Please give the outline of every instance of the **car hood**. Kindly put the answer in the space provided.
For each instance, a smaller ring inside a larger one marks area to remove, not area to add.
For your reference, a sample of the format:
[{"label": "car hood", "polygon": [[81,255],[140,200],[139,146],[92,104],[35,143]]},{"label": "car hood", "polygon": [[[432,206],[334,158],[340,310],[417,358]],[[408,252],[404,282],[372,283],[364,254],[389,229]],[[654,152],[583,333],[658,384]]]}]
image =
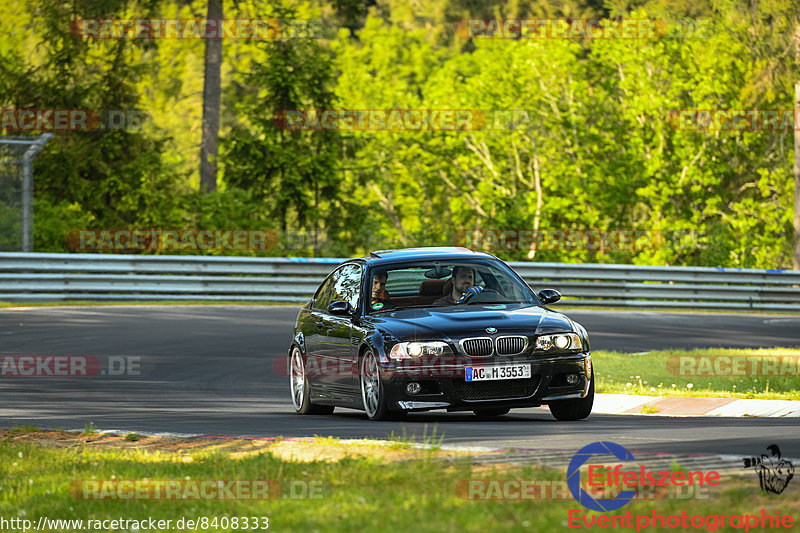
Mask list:
[{"label": "car hood", "polygon": [[486,328],[492,327],[497,329],[496,335],[510,334],[539,335],[551,333],[577,331],[574,322],[564,315],[538,306],[526,304],[516,304],[494,305],[481,305],[459,306],[419,309],[409,309],[393,311],[370,317],[374,325],[384,333],[398,340],[420,340],[446,338],[455,339],[471,336],[487,336]]}]

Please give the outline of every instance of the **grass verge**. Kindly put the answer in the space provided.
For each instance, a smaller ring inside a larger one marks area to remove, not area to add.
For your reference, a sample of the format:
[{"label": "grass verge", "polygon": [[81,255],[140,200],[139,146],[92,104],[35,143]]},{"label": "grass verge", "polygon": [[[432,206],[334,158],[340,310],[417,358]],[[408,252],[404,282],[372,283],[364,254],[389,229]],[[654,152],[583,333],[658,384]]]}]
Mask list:
[{"label": "grass verge", "polygon": [[766,349],[715,349],[654,351],[642,354],[598,351],[591,353],[595,369],[597,393],[636,394],[658,396],[685,396],[800,400],[800,350],[780,348]]},{"label": "grass verge", "polygon": [[[0,432],[0,467],[3,471],[0,505],[5,519],[22,517],[37,522],[39,518],[97,520],[115,519],[140,520],[149,518],[176,521],[181,518],[269,517],[269,531],[338,532],[371,531],[464,532],[547,531],[567,531],[569,510],[577,509],[588,518],[602,516],[588,511],[570,499],[559,501],[512,500],[506,501],[469,499],[463,491],[456,491],[467,480],[564,480],[565,472],[549,468],[508,466],[476,467],[468,460],[442,461],[433,454],[418,450],[411,461],[393,461],[369,456],[345,457],[337,461],[288,461],[274,455],[269,448],[245,455],[227,453],[218,449],[162,449],[152,445],[147,448],[119,439],[121,447],[98,446],[86,436],[75,435],[69,445],[57,447],[40,434]],[[97,501],[75,498],[75,483],[85,481],[147,480],[272,480],[280,482],[283,490],[277,499],[237,500],[174,499],[170,501],[104,499]],[[619,513],[680,515],[682,511],[699,515],[772,513],[780,508],[784,514],[800,508],[800,491],[788,489],[784,494],[768,496],[761,492],[754,474],[744,478],[723,478],[722,486],[706,498],[631,502]],[[238,528],[216,526],[205,531],[242,531]],[[78,528],[62,529],[50,527],[50,531],[74,531]],[[204,531],[194,526],[180,531]],[[179,531],[174,526],[160,531]],[[716,531],[734,531],[729,526]],[[122,527],[114,531],[136,531]]]}]

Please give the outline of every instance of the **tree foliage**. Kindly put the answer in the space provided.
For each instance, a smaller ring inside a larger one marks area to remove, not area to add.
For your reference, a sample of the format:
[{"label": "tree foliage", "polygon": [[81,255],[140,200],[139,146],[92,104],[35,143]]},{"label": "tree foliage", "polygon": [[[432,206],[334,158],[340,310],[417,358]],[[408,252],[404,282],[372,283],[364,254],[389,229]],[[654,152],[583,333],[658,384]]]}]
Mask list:
[{"label": "tree foliage", "polygon": [[[138,130],[60,134],[36,160],[36,247],[43,251],[64,250],[62,233],[68,227],[125,227],[270,228],[321,235],[313,244],[275,254],[353,255],[388,247],[454,244],[468,230],[634,230],[660,232],[662,241],[635,250],[542,245],[490,250],[507,259],[733,266],[774,268],[791,266],[792,209],[792,129],[683,129],[680,110],[713,109],[791,109],[800,59],[800,11],[797,0],[766,2],[731,0],[700,2],[639,0],[540,2],[517,0],[418,2],[344,0],[312,3],[270,3],[254,0],[226,3],[226,16],[241,18],[322,19],[323,33],[320,37],[231,42],[223,47],[220,190],[206,194],[198,192],[197,155],[200,144],[202,41],[88,41],[71,38],[66,21],[76,18],[202,17],[203,0],[73,1],[39,0],[0,7],[0,100],[2,108],[139,108],[151,118]],[[656,39],[471,39],[455,30],[459,22],[471,18],[546,17],[606,17],[659,18]],[[391,110],[470,110],[475,121],[468,130],[291,131],[281,121],[286,111],[310,109]]]}]

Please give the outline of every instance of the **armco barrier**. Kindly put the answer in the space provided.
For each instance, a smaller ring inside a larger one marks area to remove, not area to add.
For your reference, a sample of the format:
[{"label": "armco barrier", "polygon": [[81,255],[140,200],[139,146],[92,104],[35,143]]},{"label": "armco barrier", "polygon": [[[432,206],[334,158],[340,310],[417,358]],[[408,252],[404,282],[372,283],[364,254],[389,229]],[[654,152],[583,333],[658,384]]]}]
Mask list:
[{"label": "armco barrier", "polygon": [[335,259],[220,257],[216,256],[158,256],[103,254],[48,254],[0,253],[0,301],[104,300],[109,301],[196,300],[300,302],[309,299],[321,281],[341,260]]},{"label": "armco barrier", "polygon": [[[89,300],[110,301],[198,300],[298,302],[308,301],[321,280],[342,260],[327,258],[266,258],[199,256],[163,256],[87,254],[0,253],[0,302]],[[598,305],[625,308],[685,308],[731,310],[800,311],[800,271],[716,268],[704,267],[664,267],[620,265],[512,262],[511,266],[535,289],[554,288],[562,292],[565,305]]]}]

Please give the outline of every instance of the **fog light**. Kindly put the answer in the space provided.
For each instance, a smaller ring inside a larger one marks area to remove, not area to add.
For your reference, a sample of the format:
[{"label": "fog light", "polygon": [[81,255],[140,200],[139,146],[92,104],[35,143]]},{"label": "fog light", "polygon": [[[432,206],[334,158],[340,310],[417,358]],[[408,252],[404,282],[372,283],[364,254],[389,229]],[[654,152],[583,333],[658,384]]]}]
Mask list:
[{"label": "fog light", "polygon": [[414,395],[419,393],[421,390],[421,386],[420,384],[416,382],[412,382],[412,383],[407,384],[406,390],[408,394]]},{"label": "fog light", "polygon": [[566,377],[566,381],[569,385],[573,385],[577,384],[579,380],[579,376],[576,374],[568,374]]}]

